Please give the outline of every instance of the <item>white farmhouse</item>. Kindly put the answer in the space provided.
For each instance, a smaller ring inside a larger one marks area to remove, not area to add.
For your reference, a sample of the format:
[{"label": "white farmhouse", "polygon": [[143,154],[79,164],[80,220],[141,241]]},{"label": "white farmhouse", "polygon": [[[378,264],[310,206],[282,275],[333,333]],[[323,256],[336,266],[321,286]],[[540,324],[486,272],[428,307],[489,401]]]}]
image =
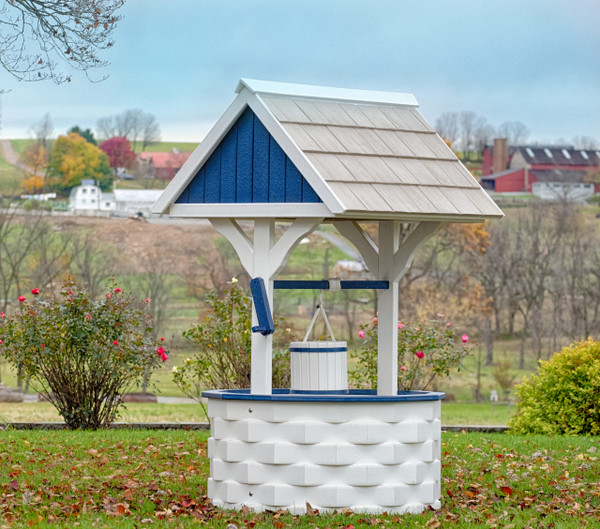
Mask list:
[{"label": "white farmhouse", "polygon": [[114,197],[112,193],[103,193],[93,180],[82,180],[82,185],[72,188],[69,199],[69,211],[74,214],[85,215],[108,215],[117,208]]}]

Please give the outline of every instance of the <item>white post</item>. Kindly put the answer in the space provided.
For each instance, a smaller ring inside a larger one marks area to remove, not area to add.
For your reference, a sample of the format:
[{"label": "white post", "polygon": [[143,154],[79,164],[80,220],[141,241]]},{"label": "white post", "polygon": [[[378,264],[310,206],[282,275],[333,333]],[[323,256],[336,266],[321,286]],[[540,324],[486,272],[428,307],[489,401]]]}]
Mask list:
[{"label": "white post", "polygon": [[[275,244],[274,219],[255,219],[254,224],[254,232],[252,242],[235,220],[230,218],[210,218],[213,227],[229,240],[238,254],[245,269],[252,278],[260,277],[264,280],[270,309],[273,310],[273,279],[284,266],[293,250],[303,238],[314,231],[322,221],[322,218],[297,218]],[[252,333],[251,348],[251,394],[272,394],[272,335],[265,336],[259,333]],[[253,304],[252,327],[258,324],[256,313]]]},{"label": "white post", "polygon": [[[274,244],[274,219],[257,219],[254,223],[254,239],[252,277],[262,277],[265,283],[269,306],[272,311],[273,303],[273,284],[270,257],[270,252]],[[263,335],[259,333],[252,333],[251,346],[251,393],[268,395],[272,394],[272,335]],[[252,326],[256,326],[258,322],[253,302]]]},{"label": "white post", "polygon": [[398,331],[397,327],[398,317],[398,279],[395,274],[394,263],[394,258],[399,242],[399,221],[379,221],[379,279],[389,281],[389,290],[378,290],[378,395],[396,395],[398,390],[397,376],[398,372]]}]

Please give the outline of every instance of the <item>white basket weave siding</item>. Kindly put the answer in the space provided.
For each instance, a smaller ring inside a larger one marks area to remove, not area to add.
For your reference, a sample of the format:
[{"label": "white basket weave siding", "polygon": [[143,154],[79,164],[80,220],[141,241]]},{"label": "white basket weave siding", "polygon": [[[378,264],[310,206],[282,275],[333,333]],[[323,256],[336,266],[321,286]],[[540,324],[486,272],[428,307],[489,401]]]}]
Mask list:
[{"label": "white basket weave siding", "polygon": [[208,495],[216,506],[240,510],[244,505],[257,511],[287,509],[296,514],[306,513],[306,502],[321,510],[348,508],[358,512],[420,512],[429,506],[440,508],[440,401],[356,403],[324,402],[270,402],[209,399],[209,415],[211,419],[211,437],[208,444],[208,451],[211,462],[211,476],[208,481]]},{"label": "white basket weave siding", "polygon": [[[348,389],[347,374],[347,343],[336,341],[309,341],[307,342],[291,342],[290,347],[291,369],[291,391],[343,391]],[[308,348],[311,352],[305,352]]]}]

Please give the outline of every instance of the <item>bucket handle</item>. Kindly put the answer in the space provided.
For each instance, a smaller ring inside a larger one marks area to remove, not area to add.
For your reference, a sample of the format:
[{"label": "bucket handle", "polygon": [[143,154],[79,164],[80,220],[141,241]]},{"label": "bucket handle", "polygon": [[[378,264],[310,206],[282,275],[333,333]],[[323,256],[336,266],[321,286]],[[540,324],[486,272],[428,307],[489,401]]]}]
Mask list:
[{"label": "bucket handle", "polygon": [[314,314],[303,340],[306,343],[312,331],[317,318],[319,314],[322,314],[327,329],[332,341],[336,341],[333,332],[326,314],[325,308],[322,300],[322,296],[323,292],[320,290],[319,296]]}]

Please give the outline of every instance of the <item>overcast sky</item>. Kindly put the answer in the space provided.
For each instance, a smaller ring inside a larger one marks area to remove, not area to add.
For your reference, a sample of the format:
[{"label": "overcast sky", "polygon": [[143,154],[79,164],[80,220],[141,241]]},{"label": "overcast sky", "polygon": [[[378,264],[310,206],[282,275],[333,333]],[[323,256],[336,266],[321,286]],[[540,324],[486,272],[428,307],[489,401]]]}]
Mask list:
[{"label": "overcast sky", "polygon": [[0,71],[0,86],[11,91],[1,96],[1,138],[31,138],[28,129],[48,111],[57,135],[74,125],[95,129],[97,120],[135,107],[154,114],[161,127],[163,140],[199,141],[235,96],[234,90],[240,77],[286,82],[413,93],[421,105],[420,111],[432,123],[444,111],[473,110],[496,126],[505,121],[521,121],[531,129],[530,140],[545,142],[585,135],[600,139],[600,0],[170,0],[128,0],[121,12],[123,17],[114,34],[115,47],[105,55],[111,65],[91,76],[109,75],[108,80],[92,84],[84,75],[74,71],[72,83],[55,86],[52,82],[20,83]]}]

